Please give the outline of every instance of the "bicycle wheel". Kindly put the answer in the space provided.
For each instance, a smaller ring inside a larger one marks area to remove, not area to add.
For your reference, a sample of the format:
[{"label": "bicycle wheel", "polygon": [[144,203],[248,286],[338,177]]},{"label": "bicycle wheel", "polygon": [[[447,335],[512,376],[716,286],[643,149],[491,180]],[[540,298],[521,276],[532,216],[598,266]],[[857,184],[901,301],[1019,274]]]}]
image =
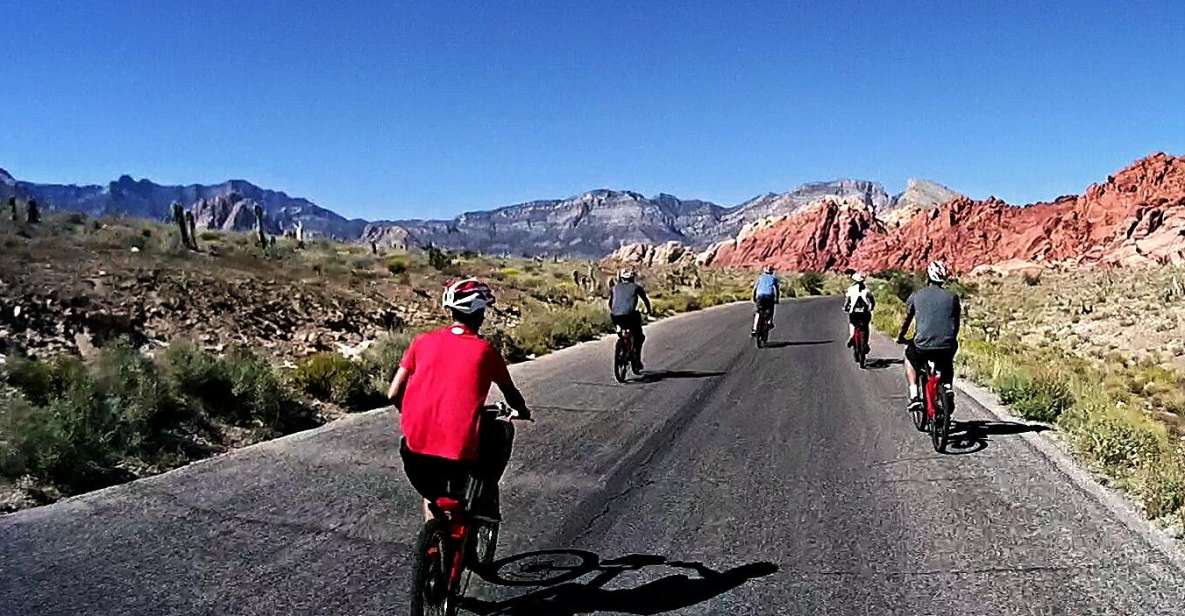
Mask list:
[{"label": "bicycle wheel", "polygon": [[[923,404],[911,407],[911,414],[914,426],[918,431],[925,432],[928,430],[926,419],[925,405]],[[920,391],[924,391],[924,380],[919,378],[918,386]]]},{"label": "bicycle wheel", "polygon": [[411,591],[411,616],[453,616],[457,609],[449,589],[449,550],[450,544],[446,529],[439,520],[429,520],[422,527],[417,538],[413,560],[413,587]]},{"label": "bicycle wheel", "polygon": [[625,383],[630,362],[630,354],[628,346],[624,338],[619,337],[615,345],[614,362],[614,376],[618,383]]},{"label": "bicycle wheel", "polygon": [[932,443],[935,451],[943,454],[948,440],[950,419],[946,407],[945,397],[941,392],[928,401],[934,405],[934,415],[933,419],[930,423],[930,431]]}]

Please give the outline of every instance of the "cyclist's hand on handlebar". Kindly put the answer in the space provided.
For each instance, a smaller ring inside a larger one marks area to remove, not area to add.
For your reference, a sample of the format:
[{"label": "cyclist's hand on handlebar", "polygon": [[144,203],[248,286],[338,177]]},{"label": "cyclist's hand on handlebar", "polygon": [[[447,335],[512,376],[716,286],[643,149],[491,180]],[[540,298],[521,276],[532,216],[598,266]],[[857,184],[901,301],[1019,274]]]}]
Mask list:
[{"label": "cyclist's hand on handlebar", "polygon": [[528,408],[525,407],[521,409],[512,409],[508,415],[508,418],[512,420],[533,421],[531,413]]},{"label": "cyclist's hand on handlebar", "polygon": [[897,344],[904,345],[908,344],[909,340],[903,335],[899,335],[896,340]]}]

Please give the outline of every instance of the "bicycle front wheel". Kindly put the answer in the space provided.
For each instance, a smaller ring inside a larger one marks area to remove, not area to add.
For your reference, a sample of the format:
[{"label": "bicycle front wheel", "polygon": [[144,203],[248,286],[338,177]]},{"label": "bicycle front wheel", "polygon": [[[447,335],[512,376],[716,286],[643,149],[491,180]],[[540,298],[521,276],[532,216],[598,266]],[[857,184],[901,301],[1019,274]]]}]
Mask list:
[{"label": "bicycle front wheel", "polygon": [[417,538],[413,559],[413,586],[411,590],[411,616],[453,616],[456,612],[456,602],[449,587],[449,575],[450,541],[445,527],[439,520],[429,520],[422,527]]}]

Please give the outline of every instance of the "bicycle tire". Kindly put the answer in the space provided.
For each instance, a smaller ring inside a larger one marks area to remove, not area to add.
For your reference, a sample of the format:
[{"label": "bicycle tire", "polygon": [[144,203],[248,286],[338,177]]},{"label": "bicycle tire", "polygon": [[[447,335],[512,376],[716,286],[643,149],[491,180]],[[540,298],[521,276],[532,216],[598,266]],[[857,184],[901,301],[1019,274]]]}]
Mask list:
[{"label": "bicycle tire", "polygon": [[[433,519],[426,522],[419,532],[415,545],[411,595],[411,616],[453,616],[456,612],[456,601],[451,600],[448,588],[447,552],[445,548],[448,544],[447,533],[444,524],[438,520]],[[428,553],[434,546],[436,553],[434,557]]]},{"label": "bicycle tire", "polygon": [[[928,432],[928,427],[926,417],[925,403],[917,406],[910,411],[914,426],[919,432]],[[920,378],[918,380],[918,387],[919,391],[924,391],[924,379]]]},{"label": "bicycle tire", "polygon": [[930,424],[930,432],[932,444],[935,451],[939,453],[944,453],[947,442],[949,431],[949,416],[945,408],[945,395],[940,394],[933,399],[934,407],[934,417]]},{"label": "bicycle tire", "polygon": [[615,380],[620,383],[626,382],[630,362],[629,351],[624,339],[619,337],[615,345],[614,358],[614,365],[613,367]]}]

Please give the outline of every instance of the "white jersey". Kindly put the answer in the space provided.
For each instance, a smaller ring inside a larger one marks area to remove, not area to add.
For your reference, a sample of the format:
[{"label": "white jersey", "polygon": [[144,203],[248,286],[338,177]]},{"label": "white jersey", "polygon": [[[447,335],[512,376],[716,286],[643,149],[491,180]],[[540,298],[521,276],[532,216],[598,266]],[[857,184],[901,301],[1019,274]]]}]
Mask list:
[{"label": "white jersey", "polygon": [[853,284],[848,289],[845,296],[844,311],[850,313],[871,313],[875,306],[875,300],[870,290],[867,286],[862,287],[857,284]]}]

